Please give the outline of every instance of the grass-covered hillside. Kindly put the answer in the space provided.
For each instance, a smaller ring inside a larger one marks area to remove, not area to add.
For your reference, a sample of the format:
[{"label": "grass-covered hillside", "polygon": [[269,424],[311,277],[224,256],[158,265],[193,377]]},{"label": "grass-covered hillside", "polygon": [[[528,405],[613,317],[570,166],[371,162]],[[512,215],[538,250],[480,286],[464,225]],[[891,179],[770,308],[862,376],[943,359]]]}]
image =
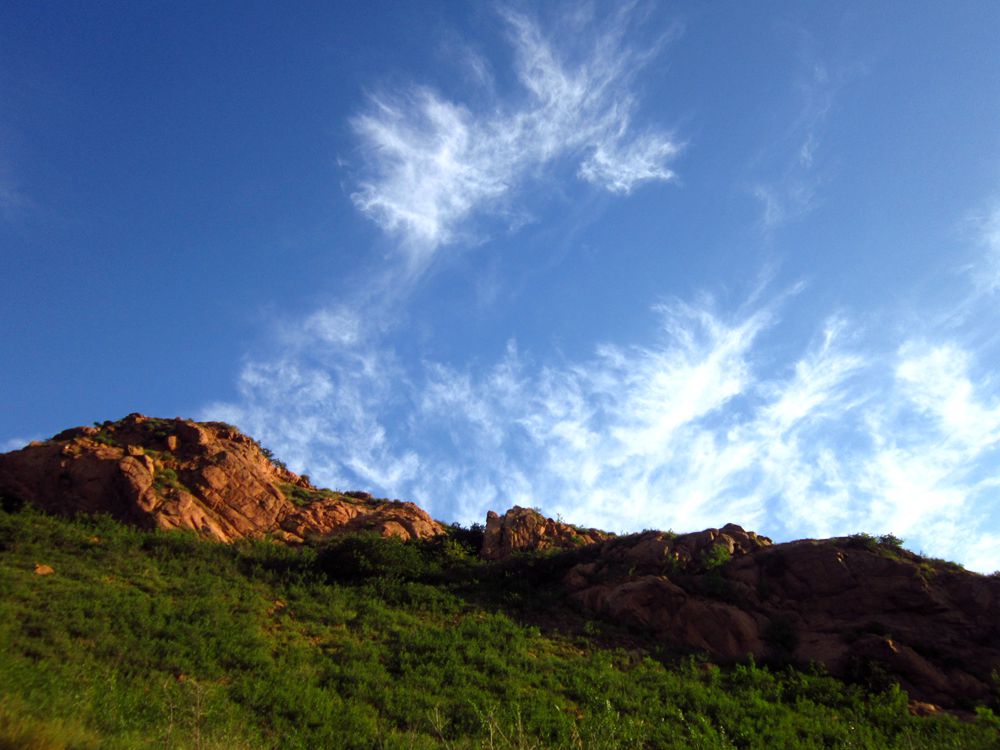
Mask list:
[{"label": "grass-covered hillside", "polygon": [[910,716],[906,695],[897,689],[875,694],[816,673],[769,670],[752,664],[725,669],[667,652],[638,635],[587,619],[564,607],[552,582],[559,576],[559,559],[523,557],[504,563],[481,563],[474,531],[454,529],[447,539],[408,543],[371,536],[346,537],[322,546],[292,548],[264,542],[221,545],[179,532],[143,532],[104,518],[61,519],[31,509],[7,507],[0,516],[0,748],[491,748],[872,748],[996,748],[1000,722],[987,707],[966,718]]}]

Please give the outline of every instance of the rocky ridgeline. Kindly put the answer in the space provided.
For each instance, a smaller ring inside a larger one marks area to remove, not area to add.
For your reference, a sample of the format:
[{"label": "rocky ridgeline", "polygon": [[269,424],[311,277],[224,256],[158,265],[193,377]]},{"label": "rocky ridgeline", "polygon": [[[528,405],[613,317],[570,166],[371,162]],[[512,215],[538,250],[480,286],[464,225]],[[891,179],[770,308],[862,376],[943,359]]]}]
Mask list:
[{"label": "rocky ridgeline", "polygon": [[676,650],[705,653],[718,662],[741,661],[751,654],[760,661],[824,665],[833,675],[878,684],[897,679],[913,698],[932,704],[954,707],[988,700],[1000,685],[1000,577],[972,574],[951,563],[924,559],[892,543],[863,535],[827,540],[804,540],[779,544],[733,524],[683,535],[654,531],[618,537],[606,536],[586,545],[567,538],[566,527],[529,509],[514,508],[501,518],[493,514],[487,521],[484,555],[493,559],[520,552],[562,547],[571,564],[561,582],[570,600],[587,613],[649,634]]},{"label": "rocky ridgeline", "polygon": [[[555,554],[551,569],[569,601],[586,614],[651,634],[676,652],[704,652],[719,662],[756,659],[798,664],[821,663],[833,674],[870,683],[897,679],[915,699],[945,706],[973,705],[1000,688],[994,675],[1000,673],[1000,578],[969,573],[958,566],[913,555],[893,541],[864,536],[777,544],[733,524],[684,535],[654,531],[618,536],[549,519],[531,508],[513,507],[503,515],[488,513],[481,558],[516,563],[518,552]],[[365,529],[408,540],[445,534],[446,529],[413,503],[376,500],[366,493],[323,490],[271,460],[255,441],[227,424],[158,419],[133,414],[118,422],[66,430],[52,438],[0,456],[0,495],[56,513],[101,512],[146,528],[193,529],[206,538],[224,542],[263,536],[291,543]]]},{"label": "rocky ridgeline", "polygon": [[0,493],[55,513],[100,512],[146,528],[191,529],[209,539],[223,542],[267,536],[292,543],[336,533],[365,530],[406,539],[424,538],[442,533],[444,528],[414,503],[374,500],[366,493],[341,493],[315,488],[304,478],[271,461],[255,441],[225,423],[150,418],[134,413],[120,421],[70,429],[17,451],[0,455]]}]

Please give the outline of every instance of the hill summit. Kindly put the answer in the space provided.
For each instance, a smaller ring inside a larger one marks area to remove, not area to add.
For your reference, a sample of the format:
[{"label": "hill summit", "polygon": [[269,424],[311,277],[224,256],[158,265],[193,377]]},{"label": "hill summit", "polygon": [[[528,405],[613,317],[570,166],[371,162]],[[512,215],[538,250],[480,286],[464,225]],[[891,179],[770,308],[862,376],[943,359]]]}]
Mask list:
[{"label": "hill summit", "polygon": [[271,458],[257,442],[226,423],[155,418],[133,413],[119,421],[67,429],[49,440],[35,442],[18,451],[0,455],[0,493],[56,513],[101,512],[144,528],[189,529],[208,539],[223,542],[267,536],[293,543],[337,533],[368,530],[412,540],[440,534],[444,528],[414,503],[374,499],[366,492],[336,492],[314,487],[306,477],[299,476]]}]

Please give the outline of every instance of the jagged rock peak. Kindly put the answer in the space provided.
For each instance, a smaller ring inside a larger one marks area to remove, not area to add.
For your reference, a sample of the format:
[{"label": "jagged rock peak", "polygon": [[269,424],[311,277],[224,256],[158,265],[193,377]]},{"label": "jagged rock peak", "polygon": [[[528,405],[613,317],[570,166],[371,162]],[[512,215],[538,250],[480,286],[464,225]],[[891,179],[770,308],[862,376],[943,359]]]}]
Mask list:
[{"label": "jagged rock peak", "polygon": [[321,490],[274,459],[253,439],[227,423],[157,418],[132,413],[121,420],[65,430],[46,441],[35,441],[23,449],[0,455],[0,493],[54,513],[105,512],[118,519],[144,527],[192,529],[208,539],[225,542],[266,536],[292,543],[343,532],[369,530],[406,539],[430,537],[444,532],[444,528],[414,503],[374,500],[368,493]]}]

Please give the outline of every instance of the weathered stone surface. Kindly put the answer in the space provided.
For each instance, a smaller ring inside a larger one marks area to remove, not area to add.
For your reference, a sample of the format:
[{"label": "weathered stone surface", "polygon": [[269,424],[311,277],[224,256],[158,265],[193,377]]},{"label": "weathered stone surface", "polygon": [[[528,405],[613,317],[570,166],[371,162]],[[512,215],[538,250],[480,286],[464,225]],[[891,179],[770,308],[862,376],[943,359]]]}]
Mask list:
[{"label": "weathered stone surface", "polygon": [[502,516],[488,514],[482,557],[499,560],[518,552],[594,544],[562,579],[572,601],[587,612],[651,633],[670,646],[705,652],[718,661],[735,661],[748,657],[822,663],[835,675],[863,679],[868,675],[886,675],[899,681],[923,705],[952,706],[990,696],[992,671],[1000,669],[1000,579],[972,574],[948,565],[932,564],[904,550],[843,539],[798,541],[780,545],[733,524],[684,535],[652,531],[618,538],[588,531],[584,541],[572,526],[545,518],[533,510],[515,507]]},{"label": "weathered stone surface", "polygon": [[488,560],[500,560],[516,552],[533,551],[552,548],[572,548],[601,541],[614,535],[593,529],[583,529],[545,517],[534,509],[514,506],[501,517],[492,511],[488,513],[481,556]]},{"label": "weathered stone surface", "polygon": [[[836,676],[856,678],[882,673],[898,680],[914,699],[937,705],[953,706],[985,699],[992,693],[991,673],[1000,668],[1000,579],[970,573],[945,564],[932,563],[902,549],[858,544],[849,539],[807,540],[775,545],[765,538],[731,525],[680,536],[650,532],[608,540],[568,572],[563,580],[572,601],[586,611],[654,634],[662,641],[677,648],[702,650],[721,662],[748,657],[822,663]],[[711,550],[723,545],[728,555]]]},{"label": "weathered stone surface", "polygon": [[[149,528],[192,529],[207,538],[224,542],[273,534],[289,543],[363,528],[408,539],[442,534],[444,528],[413,503],[375,501],[366,493],[343,494],[318,490],[303,478],[271,462],[253,439],[224,423],[200,423],[179,419],[156,419],[133,414],[118,422],[66,430],[51,439],[0,456],[0,492],[56,513],[105,512],[121,520]],[[288,487],[303,491],[297,505],[285,492]]]}]

